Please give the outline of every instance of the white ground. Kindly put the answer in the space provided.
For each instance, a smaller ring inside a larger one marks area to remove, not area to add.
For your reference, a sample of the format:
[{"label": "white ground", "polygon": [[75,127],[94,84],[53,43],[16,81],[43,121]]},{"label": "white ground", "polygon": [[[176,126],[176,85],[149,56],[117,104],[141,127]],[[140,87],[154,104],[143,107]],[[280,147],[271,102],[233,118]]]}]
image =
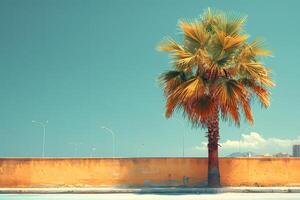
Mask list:
[{"label": "white ground", "polygon": [[300,200],[300,193],[224,193],[222,194],[162,194],[103,194],[0,194],[0,200]]}]

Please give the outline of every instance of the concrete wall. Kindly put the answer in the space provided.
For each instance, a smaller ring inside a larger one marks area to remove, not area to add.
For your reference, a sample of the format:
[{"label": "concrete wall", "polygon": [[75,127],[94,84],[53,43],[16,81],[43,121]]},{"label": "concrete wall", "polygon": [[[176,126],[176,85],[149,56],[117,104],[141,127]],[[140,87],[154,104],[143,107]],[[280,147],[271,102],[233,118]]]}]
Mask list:
[{"label": "concrete wall", "polygon": [[[74,159],[67,158],[57,159],[36,159],[8,158],[6,159],[0,159],[0,187],[98,187],[102,186],[117,187],[144,186],[202,186],[206,184],[207,174],[207,158],[127,158],[107,159],[103,158],[87,159],[82,158]],[[221,182],[223,186],[291,186],[295,185],[300,186],[300,159],[292,158],[220,158]]]}]

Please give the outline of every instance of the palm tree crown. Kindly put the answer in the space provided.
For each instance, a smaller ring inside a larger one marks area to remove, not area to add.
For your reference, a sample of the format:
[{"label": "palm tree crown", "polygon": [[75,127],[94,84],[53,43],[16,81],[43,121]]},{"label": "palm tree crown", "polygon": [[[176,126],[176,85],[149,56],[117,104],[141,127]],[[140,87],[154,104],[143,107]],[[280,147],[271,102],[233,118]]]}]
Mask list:
[{"label": "palm tree crown", "polygon": [[250,101],[255,97],[261,102],[262,106],[267,107],[270,105],[269,98],[270,94],[267,88],[275,86],[270,77],[270,70],[258,58],[271,55],[270,51],[263,49],[261,40],[256,39],[249,43],[248,38],[243,29],[246,18],[234,15],[227,15],[220,11],[214,11],[208,9],[201,18],[193,21],[179,20],[179,26],[183,33],[183,40],[181,44],[170,38],[168,38],[159,45],[159,50],[170,52],[172,59],[174,68],[160,75],[160,80],[164,88],[164,92],[166,97],[166,117],[170,117],[176,109],[183,110],[184,115],[196,126],[207,127],[210,116],[220,115],[224,120],[228,120],[232,119],[238,126],[240,122],[240,110],[243,111],[245,117],[251,125],[253,122],[253,117],[250,105]]}]

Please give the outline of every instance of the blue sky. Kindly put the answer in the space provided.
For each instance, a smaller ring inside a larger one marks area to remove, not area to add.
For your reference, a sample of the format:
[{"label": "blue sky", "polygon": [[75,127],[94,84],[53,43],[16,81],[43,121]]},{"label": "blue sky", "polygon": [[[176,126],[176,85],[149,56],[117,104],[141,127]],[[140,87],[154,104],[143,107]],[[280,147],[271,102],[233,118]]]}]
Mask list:
[{"label": "blue sky", "polygon": [[272,91],[271,107],[267,110],[261,108],[257,102],[253,106],[255,121],[254,127],[243,124],[238,128],[227,123],[221,125],[221,142],[225,146],[219,151],[222,156],[239,150],[236,143],[242,137],[241,147],[243,151],[252,150],[261,153],[268,152],[287,151],[291,152],[290,144],[298,142],[300,133],[299,110],[300,91],[298,90],[300,70],[299,65],[299,27],[297,22],[300,18],[299,1],[265,1],[255,0],[247,1],[163,0],[109,0],[105,1],[53,0],[1,0],[0,5],[0,70],[1,111],[0,116],[0,157],[41,157],[42,143],[42,128],[33,124],[31,120],[44,121],[49,120],[46,130],[46,156],[55,157],[91,156],[108,157],[112,155],[112,140],[108,132],[101,128],[102,125],[111,128],[116,133],[116,155],[123,157],[146,156],[182,156],[182,133],[186,134],[185,141],[186,156],[206,156],[206,151],[203,146],[205,130],[194,129],[178,114],[175,119],[164,120],[164,96],[155,78],[170,67],[168,55],[155,50],[156,45],[167,35],[180,38],[177,22],[181,18],[196,18],[208,7],[237,12],[248,15],[248,21],[245,28],[252,38],[259,36],[265,38],[267,47],[274,52],[274,57],[263,60],[265,64],[273,68],[273,77],[277,85]]}]

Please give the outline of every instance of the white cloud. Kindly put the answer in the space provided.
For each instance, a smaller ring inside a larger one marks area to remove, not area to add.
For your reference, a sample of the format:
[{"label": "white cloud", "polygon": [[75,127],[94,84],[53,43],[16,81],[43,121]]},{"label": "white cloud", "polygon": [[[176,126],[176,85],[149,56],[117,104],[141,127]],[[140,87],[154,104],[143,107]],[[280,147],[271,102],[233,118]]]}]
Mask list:
[{"label": "white cloud", "polygon": [[[248,134],[242,134],[241,136],[241,140],[226,140],[225,142],[221,143],[220,144],[223,150],[224,149],[232,149],[230,150],[241,148],[241,149],[254,150],[268,149],[268,150],[272,151],[272,148],[278,150],[280,147],[283,151],[284,150],[292,149],[291,148],[293,144],[300,143],[300,136],[292,140],[292,139],[269,138],[265,138],[261,135],[255,132],[251,132]],[[197,150],[207,150],[207,142],[202,142],[201,145],[196,147]]]},{"label": "white cloud", "polygon": [[267,141],[266,139],[265,139],[259,134],[255,132],[252,132],[247,135],[248,134],[242,134],[241,139],[240,141],[236,140],[228,140],[223,143],[221,143],[221,146],[224,148],[236,148],[241,147],[252,148],[256,148],[260,146],[266,145]]}]

